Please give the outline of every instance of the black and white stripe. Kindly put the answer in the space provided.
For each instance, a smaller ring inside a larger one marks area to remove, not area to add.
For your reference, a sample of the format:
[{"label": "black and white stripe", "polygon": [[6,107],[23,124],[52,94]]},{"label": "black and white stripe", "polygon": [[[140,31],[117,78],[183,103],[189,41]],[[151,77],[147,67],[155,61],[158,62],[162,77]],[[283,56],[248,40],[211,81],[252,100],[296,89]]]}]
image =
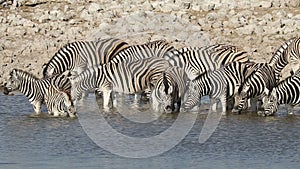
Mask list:
[{"label": "black and white stripe", "polygon": [[292,114],[293,112],[292,108],[300,103],[300,70],[297,70],[294,74],[288,77],[282,81],[276,86],[273,89],[267,96],[263,98],[264,102],[264,111],[260,112],[259,113],[264,116],[268,116],[272,115],[277,112],[279,104],[284,104],[288,106],[288,113]]},{"label": "black and white stripe", "polygon": [[294,61],[299,60],[300,54],[300,38],[292,38],[282,44],[272,57],[269,62],[269,63],[273,68],[275,72],[276,81],[279,82],[281,76],[281,72],[285,67],[287,65],[291,62]]},{"label": "black and white stripe", "polygon": [[[252,99],[249,101],[252,101],[251,106],[256,106],[257,101],[262,99],[276,84],[275,74],[274,70],[269,64],[265,63],[254,63],[249,70],[250,73],[247,74],[244,83],[240,86],[237,94],[235,97],[235,106],[233,112],[239,112],[239,113],[244,109],[248,107],[248,102],[247,104],[248,99]],[[257,107],[252,107],[255,108]]]},{"label": "black and white stripe", "polygon": [[191,81],[201,74],[209,71],[213,71],[220,68],[225,65],[232,62],[248,62],[249,58],[248,53],[243,50],[235,46],[220,44],[216,44],[214,45],[206,46],[198,48],[199,47],[191,48],[183,48],[176,51],[176,50],[171,51],[165,54],[164,57],[167,60],[174,66],[178,66],[184,69],[188,76]]},{"label": "black and white stripe", "polygon": [[225,114],[226,110],[227,99],[232,98],[237,91],[238,87],[244,82],[248,69],[248,64],[237,62],[233,62],[221,68],[214,71],[208,72],[198,76],[198,77],[191,81],[188,89],[187,98],[184,104],[183,110],[190,109],[199,104],[201,96],[209,95],[213,104],[212,110],[216,112],[217,104],[221,100],[222,108],[222,113]]},{"label": "black and white stripe", "polygon": [[75,70],[79,73],[83,71],[88,67],[104,64],[108,62],[120,51],[128,47],[127,43],[119,39],[113,38],[109,38],[105,39],[101,39],[97,41],[78,41],[71,43],[69,43],[62,47],[50,60],[44,67],[43,72],[43,77],[48,77],[56,74],[60,74],[68,70]]},{"label": "black and white stripe", "polygon": [[175,48],[167,42],[164,40],[156,40],[158,41],[149,42],[144,44],[138,45],[133,45],[119,52],[112,60],[112,62],[116,63],[125,62],[129,62],[127,63],[137,60],[152,57],[160,57],[162,58],[167,52],[175,50]]},{"label": "black and white stripe", "polygon": [[59,116],[63,116],[65,117],[67,116],[72,117],[76,117],[76,111],[72,101],[71,96],[68,91],[66,91],[60,90],[55,87],[52,85],[50,86],[49,86],[47,92],[46,90],[45,99],[45,103],[48,110],[48,112],[50,115],[54,115],[55,117]]},{"label": "black and white stripe", "polygon": [[97,88],[97,90],[103,92],[103,107],[108,110],[109,106],[109,103],[111,99],[111,91],[127,94],[132,94],[139,93],[143,92],[146,88],[153,86],[159,77],[160,74],[169,67],[169,63],[165,60],[161,58],[156,57],[150,58],[142,59],[128,63],[127,62],[115,63],[108,63],[100,66],[89,68],[85,71],[78,75],[70,74],[70,76],[72,87],[71,94],[73,99],[77,101],[80,97],[80,94],[84,91]]},{"label": "black and white stripe", "polygon": [[70,83],[68,79],[64,78],[64,74],[60,75],[53,76],[49,78],[40,79],[28,72],[18,69],[13,69],[10,74],[8,81],[5,85],[4,92],[4,94],[8,94],[13,91],[18,90],[26,96],[29,100],[29,101],[33,106],[34,110],[37,114],[41,113],[41,104],[43,103],[48,90],[49,86],[54,86],[56,89],[61,90],[70,90]]},{"label": "black and white stripe", "polygon": [[178,112],[180,109],[181,103],[183,103],[184,95],[186,91],[187,86],[188,78],[183,69],[179,67],[175,66],[176,67],[172,67],[168,68],[165,72],[163,72],[157,81],[152,92],[151,97],[153,110],[158,111],[161,109],[168,113],[173,112]]}]

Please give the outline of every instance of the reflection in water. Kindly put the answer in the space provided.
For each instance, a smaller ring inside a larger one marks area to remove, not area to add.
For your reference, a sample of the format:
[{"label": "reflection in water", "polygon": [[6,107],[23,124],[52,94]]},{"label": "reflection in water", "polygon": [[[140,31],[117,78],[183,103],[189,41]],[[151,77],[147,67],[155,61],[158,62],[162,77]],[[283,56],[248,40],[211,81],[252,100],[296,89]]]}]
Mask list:
[{"label": "reflection in water", "polygon": [[[198,142],[199,134],[206,118],[205,112],[199,115],[195,125],[183,141],[169,151],[158,156],[147,159],[128,159],[111,154],[96,145],[84,132],[77,119],[40,117],[34,118],[28,116],[34,111],[26,98],[20,95],[8,97],[0,94],[0,168],[44,168],[137,168],[217,168],[221,169],[230,168],[297,168],[300,163],[300,116],[287,116],[285,112],[280,112],[278,116],[264,118],[258,116],[254,113],[246,113],[239,115],[230,114],[222,118],[219,125],[214,133],[205,143],[201,144]],[[124,134],[137,137],[142,137],[154,135],[163,131],[172,125],[177,115],[163,115],[157,120],[149,124],[136,124],[131,122],[118,113],[106,114],[105,117],[112,126]],[[202,111],[207,111],[207,107]]]}]

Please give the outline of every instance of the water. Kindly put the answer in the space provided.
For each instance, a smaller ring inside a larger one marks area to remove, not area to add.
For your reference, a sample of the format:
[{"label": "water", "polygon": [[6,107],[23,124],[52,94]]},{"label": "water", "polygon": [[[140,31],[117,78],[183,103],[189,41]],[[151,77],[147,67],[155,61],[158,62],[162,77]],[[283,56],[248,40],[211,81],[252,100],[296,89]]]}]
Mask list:
[{"label": "water", "polygon": [[[300,116],[287,116],[285,112],[273,117],[259,117],[252,113],[245,113],[241,115],[229,115],[222,118],[217,129],[205,143],[201,144],[198,141],[199,134],[206,118],[205,114],[198,115],[197,121],[192,129],[186,137],[177,145],[172,149],[160,155],[154,157],[143,159],[131,159],[112,154],[98,146],[88,137],[77,119],[41,117],[30,117],[33,110],[27,99],[23,95],[7,96],[0,94],[0,168],[7,169],[31,168],[35,169],[70,168],[112,168],[121,169],[159,168],[163,169],[174,168],[201,168],[208,169],[215,168],[219,169],[236,168],[296,168],[300,166]],[[162,131],[171,126],[177,115],[164,115],[155,122],[150,125],[134,125],[116,114],[111,115],[106,115],[107,120],[119,131],[127,135],[138,137],[150,136]]]}]

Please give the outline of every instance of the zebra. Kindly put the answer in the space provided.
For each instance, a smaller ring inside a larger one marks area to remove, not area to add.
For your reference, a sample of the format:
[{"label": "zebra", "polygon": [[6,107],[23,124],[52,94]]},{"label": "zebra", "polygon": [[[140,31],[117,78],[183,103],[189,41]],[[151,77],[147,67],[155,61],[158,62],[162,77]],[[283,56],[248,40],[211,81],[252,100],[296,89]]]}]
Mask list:
[{"label": "zebra", "polygon": [[60,116],[64,116],[64,117],[68,116],[72,118],[76,117],[76,110],[74,106],[73,102],[70,95],[68,91],[58,90],[55,86],[51,85],[50,85],[46,91],[46,92],[44,100],[49,114],[55,116],[55,117]]},{"label": "zebra", "polygon": [[263,107],[264,105],[264,111],[259,111],[258,114],[264,116],[268,116],[272,115],[277,112],[279,104],[286,104],[288,109],[288,114],[293,114],[292,108],[300,103],[300,93],[299,95],[300,89],[300,70],[299,68],[296,72],[280,82],[263,98],[264,102]]},{"label": "zebra", "polygon": [[192,80],[198,76],[206,72],[211,71],[218,69],[227,64],[235,61],[244,63],[249,61],[249,57],[247,53],[243,50],[235,46],[228,45],[222,44],[217,44],[201,47],[193,47],[195,48],[188,47],[182,48],[178,50],[174,50],[169,52],[164,55],[164,58],[169,61],[171,65],[180,67],[184,69],[187,74],[189,79]]},{"label": "zebra", "polygon": [[246,75],[249,68],[250,64],[247,64],[239,62],[232,62],[221,68],[214,71],[207,72],[200,75],[191,81],[189,85],[188,90],[186,97],[185,102],[181,111],[191,110],[194,106],[198,105],[202,96],[209,95],[211,98],[211,102],[213,103],[212,107],[212,111],[216,112],[217,107],[217,103],[220,101],[222,105],[222,114],[225,115],[226,113],[226,109],[227,99],[232,98],[237,91],[238,87],[243,83],[245,79],[245,75]]},{"label": "zebra", "polygon": [[173,68],[173,66],[169,68],[164,72],[163,72],[157,81],[155,85],[151,94],[151,97],[153,110],[158,111],[161,105],[166,113],[175,112],[179,112],[181,104],[183,101],[184,95],[186,91],[187,88],[188,78],[183,69],[179,67],[175,66]]},{"label": "zebra", "polygon": [[74,70],[80,73],[87,68],[95,65],[99,65],[104,64],[108,62],[119,52],[124,49],[128,47],[128,44],[122,40],[114,38],[109,38],[105,39],[101,39],[97,41],[76,41],[65,45],[60,49],[55,54],[43,67],[43,77],[50,77],[56,74],[60,74],[68,70]]},{"label": "zebra", "polygon": [[[60,75],[57,75],[50,78],[46,78],[40,79],[28,72],[18,69],[14,69],[10,72],[10,76],[7,83],[4,84],[4,94],[8,95],[11,92],[18,90],[26,96],[29,100],[29,101],[33,106],[34,110],[36,114],[40,114],[41,112],[41,106],[44,101],[48,89],[52,84],[59,90],[63,89],[66,90],[70,90],[70,81],[68,85],[65,81],[69,81],[67,78],[64,78],[64,74]],[[60,84],[56,86],[55,85],[55,84]]]},{"label": "zebra", "polygon": [[112,98],[111,93],[112,91],[127,94],[132,94],[139,93],[143,92],[146,88],[152,88],[157,80],[160,74],[164,71],[169,67],[169,63],[162,58],[154,57],[152,58],[147,58],[138,60],[128,63],[124,62],[116,63],[110,62],[103,65],[93,67],[89,68],[80,74],[76,74],[76,72],[70,71],[68,76],[71,81],[72,88],[71,91],[71,95],[72,99],[76,101],[80,98],[80,94],[84,91],[96,88],[103,93],[103,108],[108,111],[111,107],[109,105]]},{"label": "zebra", "polygon": [[270,60],[269,63],[273,68],[275,72],[276,83],[277,82],[279,82],[281,76],[281,72],[288,63],[291,62],[298,60],[299,60],[300,52],[300,46],[299,48],[300,43],[300,39],[299,37],[295,37],[288,40],[281,45],[274,54]]},{"label": "zebra", "polygon": [[267,63],[256,63],[249,69],[252,71],[249,71],[244,82],[239,88],[237,93],[235,97],[235,101],[234,108],[232,112],[239,113],[244,109],[248,107],[247,101],[250,99],[252,108],[254,109],[258,100],[260,100],[276,85],[276,81],[274,69]]}]

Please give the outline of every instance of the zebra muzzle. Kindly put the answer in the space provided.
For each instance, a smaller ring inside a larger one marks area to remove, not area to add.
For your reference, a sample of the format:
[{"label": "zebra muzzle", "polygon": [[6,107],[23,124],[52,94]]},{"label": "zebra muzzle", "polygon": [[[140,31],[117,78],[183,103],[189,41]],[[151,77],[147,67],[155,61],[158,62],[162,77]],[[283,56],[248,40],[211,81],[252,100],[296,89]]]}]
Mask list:
[{"label": "zebra muzzle", "polygon": [[3,93],[6,95],[14,95],[9,93],[12,92],[12,89],[7,87],[4,87],[4,89]]}]

